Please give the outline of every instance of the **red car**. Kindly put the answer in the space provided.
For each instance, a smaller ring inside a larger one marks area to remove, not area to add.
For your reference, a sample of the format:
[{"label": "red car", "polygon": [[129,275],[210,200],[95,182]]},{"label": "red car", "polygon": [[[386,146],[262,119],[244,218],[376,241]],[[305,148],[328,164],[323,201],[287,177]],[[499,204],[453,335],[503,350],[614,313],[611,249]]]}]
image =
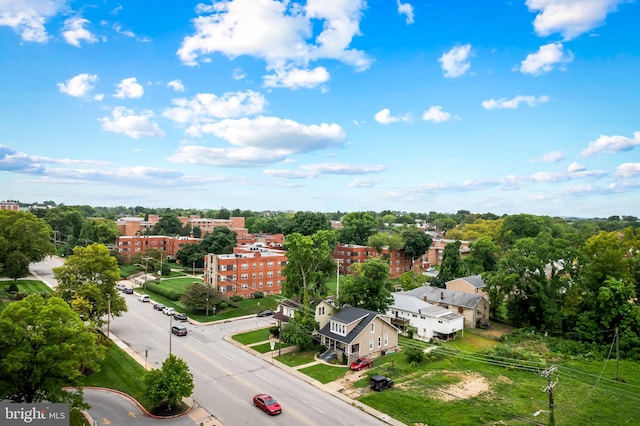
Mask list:
[{"label": "red car", "polygon": [[358,371],[364,368],[370,367],[373,365],[373,361],[371,358],[363,357],[362,358],[358,358],[357,360],[350,364],[350,369],[354,371]]},{"label": "red car", "polygon": [[264,411],[270,415],[277,415],[281,413],[282,409],[279,403],[273,398],[267,394],[258,394],[253,397],[253,401],[254,405]]}]

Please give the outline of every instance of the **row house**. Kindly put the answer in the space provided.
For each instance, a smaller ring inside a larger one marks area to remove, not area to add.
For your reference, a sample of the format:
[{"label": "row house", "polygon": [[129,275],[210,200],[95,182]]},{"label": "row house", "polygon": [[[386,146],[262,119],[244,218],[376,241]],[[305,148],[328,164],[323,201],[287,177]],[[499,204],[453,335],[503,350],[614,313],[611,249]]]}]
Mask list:
[{"label": "row house", "polygon": [[255,292],[262,292],[266,295],[280,294],[284,278],[282,271],[287,262],[286,252],[282,250],[276,250],[257,245],[235,247],[233,254],[214,254],[210,253],[205,256],[205,264],[204,268],[205,282],[213,287],[216,291],[229,297],[236,295],[246,298],[251,298]]},{"label": "row house", "polygon": [[152,249],[157,249],[165,252],[165,258],[170,259],[175,258],[176,253],[186,244],[199,243],[201,239],[190,237],[151,236],[143,235],[135,235],[131,236],[121,236],[118,238],[117,245],[118,252],[122,254],[129,261],[134,257],[147,250]]},{"label": "row house", "polygon": [[[396,278],[405,272],[410,271],[412,266],[412,258],[404,254],[404,250],[390,250],[386,247],[381,254],[371,247],[359,245],[338,243],[333,253],[333,258],[338,263],[339,273],[344,275],[349,273],[349,267],[355,263],[363,263],[368,259],[383,256],[388,257],[390,278]],[[420,264],[420,262],[415,263]]]}]

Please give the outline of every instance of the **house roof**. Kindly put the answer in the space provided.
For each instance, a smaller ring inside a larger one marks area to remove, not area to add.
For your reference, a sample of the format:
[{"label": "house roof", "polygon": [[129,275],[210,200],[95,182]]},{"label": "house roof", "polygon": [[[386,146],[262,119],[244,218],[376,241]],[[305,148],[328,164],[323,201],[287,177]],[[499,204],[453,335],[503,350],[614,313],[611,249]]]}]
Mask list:
[{"label": "house roof", "polygon": [[445,304],[467,308],[474,308],[479,304],[482,299],[486,299],[481,295],[467,293],[428,286],[422,286],[415,289],[402,293],[416,297],[428,302]]},{"label": "house roof", "polygon": [[[346,344],[349,344],[354,341],[357,337],[379,314],[376,312],[348,306],[344,308],[330,319],[330,320],[318,333],[322,335]],[[332,321],[342,322],[348,325],[358,320],[358,324],[345,336],[340,335],[332,332],[330,326]]]},{"label": "house roof", "polygon": [[450,321],[462,317],[462,315],[445,308],[431,304],[415,296],[402,293],[392,293],[395,302],[390,307],[407,312],[415,313],[435,318],[444,319]]},{"label": "house roof", "polygon": [[[459,278],[459,279],[463,280],[472,286],[477,289],[483,288],[487,285],[486,284],[482,278],[481,275],[474,275],[470,276]],[[451,282],[455,280],[451,280],[446,283],[447,284]]]}]

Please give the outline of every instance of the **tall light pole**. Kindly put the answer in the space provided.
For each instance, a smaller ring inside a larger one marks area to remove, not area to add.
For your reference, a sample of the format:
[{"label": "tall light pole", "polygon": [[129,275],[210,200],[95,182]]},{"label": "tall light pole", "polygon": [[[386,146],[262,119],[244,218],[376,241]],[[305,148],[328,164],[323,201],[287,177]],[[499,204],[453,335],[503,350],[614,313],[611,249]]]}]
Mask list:
[{"label": "tall light pole", "polygon": [[112,295],[108,294],[108,309],[107,328],[107,337],[110,338],[110,300],[111,296]]},{"label": "tall light pole", "polygon": [[169,338],[169,354],[171,357],[172,351],[172,325],[173,315],[170,315]]}]

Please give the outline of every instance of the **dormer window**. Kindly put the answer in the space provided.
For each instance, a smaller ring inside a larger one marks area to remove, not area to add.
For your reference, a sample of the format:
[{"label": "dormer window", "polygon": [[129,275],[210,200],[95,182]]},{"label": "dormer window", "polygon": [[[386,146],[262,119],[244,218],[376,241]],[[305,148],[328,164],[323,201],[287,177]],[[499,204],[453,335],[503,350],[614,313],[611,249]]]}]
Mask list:
[{"label": "dormer window", "polygon": [[336,321],[330,321],[330,331],[334,333],[342,336],[346,336],[346,326],[343,324]]}]

